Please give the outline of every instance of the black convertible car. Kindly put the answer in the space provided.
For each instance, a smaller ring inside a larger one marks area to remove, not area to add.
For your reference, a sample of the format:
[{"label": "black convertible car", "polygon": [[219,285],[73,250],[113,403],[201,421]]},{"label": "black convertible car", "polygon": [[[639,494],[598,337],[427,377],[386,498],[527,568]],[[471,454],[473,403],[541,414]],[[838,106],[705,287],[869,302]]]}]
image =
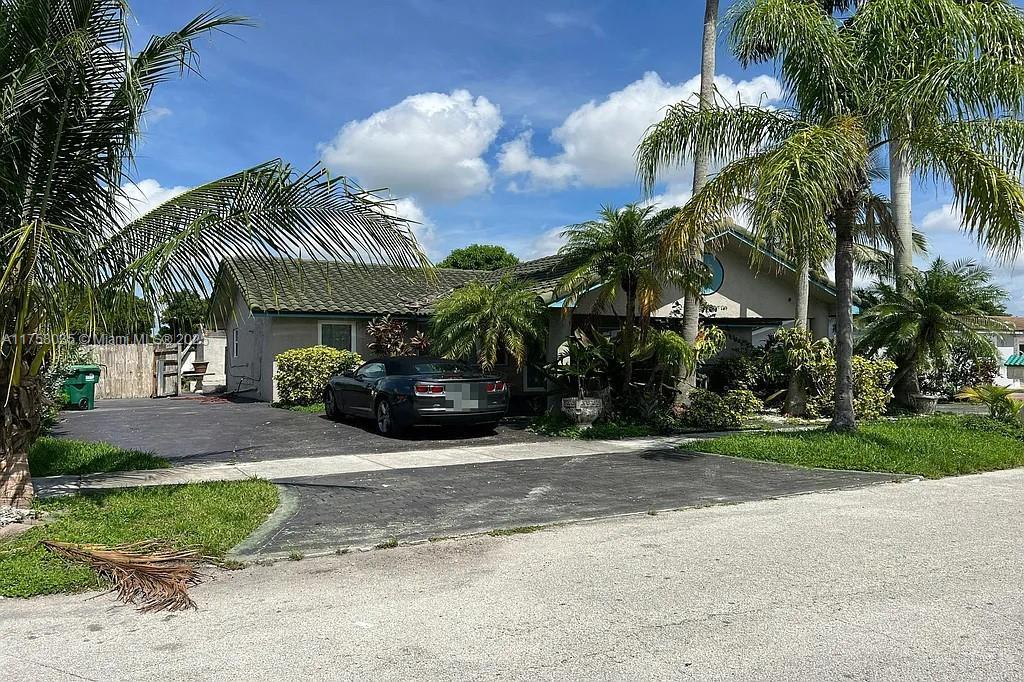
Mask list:
[{"label": "black convertible car", "polygon": [[323,393],[327,417],[334,419],[347,415],[374,419],[379,432],[385,435],[397,435],[412,424],[431,423],[454,423],[472,425],[494,425],[508,412],[509,392],[504,381],[498,377],[485,375],[460,362],[430,357],[385,357],[368,361],[353,371],[331,377]]}]

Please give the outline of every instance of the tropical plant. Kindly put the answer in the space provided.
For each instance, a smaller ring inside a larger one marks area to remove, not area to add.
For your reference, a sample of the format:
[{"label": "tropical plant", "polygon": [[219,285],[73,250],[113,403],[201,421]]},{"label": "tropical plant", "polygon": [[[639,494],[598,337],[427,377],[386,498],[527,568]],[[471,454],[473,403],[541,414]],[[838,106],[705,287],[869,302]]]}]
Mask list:
[{"label": "tropical plant", "polygon": [[[682,252],[700,236],[712,233],[731,212],[753,197],[749,210],[757,242],[783,242],[791,224],[827,224],[835,236],[835,259],[838,301],[836,359],[838,373],[831,430],[856,429],[853,383],[853,276],[857,218],[870,186],[872,154],[886,145],[896,112],[939,106],[944,121],[917,127],[900,139],[919,168],[952,184],[953,203],[963,214],[965,227],[993,252],[1012,255],[1021,246],[1024,191],[1017,177],[1024,155],[1024,137],[1020,121],[990,117],[1021,108],[1019,69],[1024,60],[1024,19],[1019,9],[1002,0],[987,3],[952,0],[871,0],[842,22],[832,15],[839,3],[804,0],[743,0],[730,14],[730,38],[735,55],[743,65],[768,61],[778,64],[792,108],[773,110],[743,104],[702,110],[687,103],[676,104],[648,133],[638,149],[639,170],[646,187],[652,187],[660,169],[683,162],[698,148],[726,166],[684,207],[668,229],[668,251]],[[902,58],[891,42],[919,32],[929,33],[927,59],[916,60],[913,75],[896,88],[879,76],[885,60]]]},{"label": "tropical plant", "polygon": [[682,421],[696,428],[707,431],[715,431],[736,428],[741,425],[743,416],[738,405],[726,400],[722,395],[703,389],[696,389],[691,394],[690,403],[682,412]]},{"label": "tropical plant", "polygon": [[956,396],[961,399],[985,405],[988,409],[990,417],[1004,421],[1018,423],[1024,409],[1024,401],[1012,397],[1017,393],[1016,389],[989,384],[987,385],[978,385],[966,389]]},{"label": "tropical plant", "polygon": [[395,356],[415,354],[422,355],[430,348],[430,341],[423,331],[416,331],[412,335],[408,335],[408,325],[404,321],[392,319],[390,315],[385,316],[371,320],[367,325],[367,334],[373,339],[369,344],[369,349],[380,355]]},{"label": "tropical plant", "polygon": [[488,371],[493,370],[501,353],[506,352],[517,368],[522,368],[527,361],[531,351],[547,333],[546,309],[538,295],[515,279],[505,277],[492,285],[476,281],[456,289],[438,301],[429,327],[435,348],[445,357],[461,359],[475,357],[482,368]]},{"label": "tropical plant", "polygon": [[599,212],[600,219],[568,227],[562,234],[566,241],[559,251],[563,265],[568,270],[559,287],[566,292],[565,311],[569,311],[585,294],[592,293],[594,310],[603,310],[614,306],[617,298],[622,297],[624,309],[621,339],[624,359],[624,386],[632,382],[633,357],[640,328],[645,328],[652,314],[661,304],[661,294],[666,285],[679,282],[682,275],[666,264],[660,253],[665,228],[677,211],[673,208],[657,211],[653,208],[631,204],[619,209],[607,206]]},{"label": "tropical plant", "polygon": [[[893,380],[896,387],[916,385],[916,380],[910,384],[901,381],[905,373],[912,372],[916,376],[949,357],[954,348],[966,350],[973,358],[995,357],[997,352],[987,333],[1006,329],[1005,323],[987,314],[987,308],[997,305],[1007,297],[1007,292],[993,284],[990,271],[969,260],[958,261],[951,264],[937,258],[926,271],[910,273],[901,287],[893,283],[877,282],[872,295],[877,302],[859,316],[858,325],[862,329],[857,351],[871,354],[884,350],[890,358],[901,358],[905,360]],[[913,396],[897,391],[896,400],[901,407],[912,409],[914,404]]]},{"label": "tropical plant", "polygon": [[606,376],[613,356],[609,344],[599,342],[607,340],[598,332],[593,332],[590,336],[578,328],[559,350],[555,363],[546,368],[551,377],[567,381],[574,388],[578,398],[585,398],[588,391],[593,392],[601,389],[597,384],[602,376]]},{"label": "tropical plant", "polygon": [[518,258],[502,246],[496,245],[471,244],[470,246],[455,249],[439,263],[437,267],[471,270],[485,270],[492,271],[516,265],[520,262]]},{"label": "tropical plant", "polygon": [[293,349],[277,354],[274,359],[275,369],[274,379],[278,395],[282,403],[289,405],[311,405],[319,403],[323,399],[324,388],[331,377],[352,369],[362,363],[362,359],[358,353],[322,345]]},{"label": "tropical plant", "polygon": [[[896,370],[896,363],[884,358],[868,358],[854,354],[851,364],[851,385],[853,389],[853,407],[856,418],[860,420],[875,420],[886,412],[893,395],[890,385]],[[816,342],[821,348],[810,371],[811,383],[807,405],[807,416],[816,418],[833,416],[835,408],[834,394],[837,381],[836,363],[831,341],[823,339]]]},{"label": "tropical plant", "polygon": [[959,393],[969,387],[981,384],[992,384],[998,376],[1002,359],[990,356],[974,356],[969,350],[958,344],[952,348],[948,356],[933,363],[930,369],[921,380],[922,387],[927,392],[940,394],[949,399],[953,399]]},{"label": "tropical plant", "polygon": [[32,490],[25,453],[38,434],[44,409],[43,378],[56,333],[66,330],[62,291],[74,289],[95,302],[107,295],[140,293],[153,303],[159,291],[206,290],[223,255],[242,253],[261,259],[302,252],[324,258],[349,258],[372,252],[381,260],[416,267],[424,261],[408,229],[388,215],[375,197],[317,167],[300,174],[281,161],[271,161],[190,190],[135,218],[127,191],[141,124],[154,88],[170,78],[197,70],[196,38],[247,22],[239,18],[207,11],[170,34],[152,37],[140,51],[132,52],[133,23],[123,0],[6,0],[0,3],[0,331],[3,335],[0,357],[0,503],[28,504]]}]

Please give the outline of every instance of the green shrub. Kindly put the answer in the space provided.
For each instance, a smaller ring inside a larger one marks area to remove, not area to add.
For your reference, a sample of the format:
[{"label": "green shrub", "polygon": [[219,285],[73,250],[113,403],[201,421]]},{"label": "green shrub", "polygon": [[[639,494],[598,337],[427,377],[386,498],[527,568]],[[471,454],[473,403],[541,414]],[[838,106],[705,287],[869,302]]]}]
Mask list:
[{"label": "green shrub", "polygon": [[[895,363],[887,359],[870,359],[858,355],[853,357],[853,376],[854,410],[859,419],[871,420],[879,418],[885,411],[892,397],[892,392],[888,387],[896,368]],[[812,395],[808,402],[808,414],[813,417],[831,417],[834,413],[834,400],[836,369],[834,358],[830,353],[819,357],[808,371],[813,385]]]},{"label": "green shrub", "polygon": [[684,422],[699,429],[712,431],[740,427],[742,415],[733,402],[718,394],[708,390],[698,389],[691,392],[690,397],[690,404],[681,415]]},{"label": "green shrub", "polygon": [[354,352],[335,349],[327,346],[318,345],[312,347],[289,350],[275,356],[276,369],[274,377],[276,382],[281,402],[290,405],[310,405],[322,400],[324,389],[330,377],[353,368],[362,362],[360,355]]},{"label": "green shrub", "polygon": [[725,404],[742,417],[750,416],[765,409],[764,402],[751,391],[742,389],[729,391],[724,395]]}]

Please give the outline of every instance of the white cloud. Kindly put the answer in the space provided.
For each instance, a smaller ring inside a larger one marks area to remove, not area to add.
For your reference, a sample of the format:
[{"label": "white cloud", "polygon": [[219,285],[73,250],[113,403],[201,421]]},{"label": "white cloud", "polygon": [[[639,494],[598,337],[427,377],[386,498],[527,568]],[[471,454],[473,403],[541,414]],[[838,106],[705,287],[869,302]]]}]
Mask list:
[{"label": "white cloud", "polygon": [[565,239],[561,233],[566,229],[563,225],[559,227],[552,228],[543,232],[538,235],[523,248],[519,250],[519,255],[525,260],[530,260],[555,254],[565,243]]},{"label": "white cloud", "polygon": [[951,204],[948,203],[928,213],[921,222],[921,226],[925,232],[946,231],[958,231],[962,229],[963,220],[961,212]]},{"label": "white cloud", "polygon": [[424,200],[454,201],[486,191],[491,185],[490,170],[481,155],[489,148],[502,124],[500,109],[484,97],[473,97],[467,90],[455,90],[451,94],[425,93],[410,96],[398,104],[362,120],[347,123],[331,142],[319,146],[323,161],[334,171],[356,177],[363,186],[373,189],[386,187],[397,194],[415,196]]},{"label": "white cloud", "polygon": [[148,212],[157,206],[187,191],[192,188],[185,186],[177,186],[165,188],[155,179],[148,178],[135,183],[125,184],[122,188],[125,198],[118,201],[126,217],[129,221]]},{"label": "white cloud", "polygon": [[149,108],[145,113],[145,118],[148,124],[153,124],[173,114],[173,110],[167,107],[161,106],[155,106]]},{"label": "white cloud", "polygon": [[[696,101],[699,88],[699,75],[679,84],[666,83],[653,71],[599,102],[593,100],[576,109],[551,133],[551,139],[562,151],[549,158],[535,156],[531,149],[531,130],[503,145],[499,155],[499,169],[506,176],[525,177],[527,189],[561,189],[570,185],[606,187],[630,182],[635,176],[634,152],[646,129],[662,117],[665,107],[683,100]],[[749,80],[737,82],[726,76],[716,76],[716,84],[722,96],[730,101],[767,104],[778,101],[782,94],[781,84],[774,78],[762,75]],[[683,183],[691,170],[684,169],[666,174],[666,180]],[[514,188],[523,188],[517,182]]]},{"label": "white cloud", "polygon": [[663,193],[655,195],[641,203],[645,206],[650,205],[655,207],[660,210],[684,205],[692,197],[692,184],[676,183],[670,183],[665,189]]}]

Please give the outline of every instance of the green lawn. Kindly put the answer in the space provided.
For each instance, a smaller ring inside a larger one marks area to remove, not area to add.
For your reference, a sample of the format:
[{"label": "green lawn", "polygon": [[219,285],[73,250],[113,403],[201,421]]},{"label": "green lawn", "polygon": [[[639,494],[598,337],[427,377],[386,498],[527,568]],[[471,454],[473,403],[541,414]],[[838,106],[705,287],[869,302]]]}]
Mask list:
[{"label": "green lawn", "polygon": [[69,474],[80,474],[162,468],[170,466],[167,460],[149,453],[123,449],[106,443],[97,443],[48,437],[40,437],[32,447],[29,453],[29,462],[31,474],[36,477]]},{"label": "green lawn", "polygon": [[691,444],[686,448],[698,451],[811,467],[913,474],[931,478],[975,473],[1024,466],[1024,431],[1017,427],[983,417],[942,415],[866,423],[854,434],[832,434],[824,431],[766,434],[737,434]]},{"label": "green lawn", "polygon": [[0,596],[22,597],[103,587],[101,581],[91,569],[66,563],[37,544],[44,539],[80,543],[119,544],[151,539],[167,540],[175,546],[196,548],[209,556],[220,557],[254,531],[276,507],[278,499],[276,487],[265,481],[243,481],[187,484],[175,486],[144,487],[36,501],[35,507],[52,515],[47,525],[34,528],[6,542],[0,542]]}]

